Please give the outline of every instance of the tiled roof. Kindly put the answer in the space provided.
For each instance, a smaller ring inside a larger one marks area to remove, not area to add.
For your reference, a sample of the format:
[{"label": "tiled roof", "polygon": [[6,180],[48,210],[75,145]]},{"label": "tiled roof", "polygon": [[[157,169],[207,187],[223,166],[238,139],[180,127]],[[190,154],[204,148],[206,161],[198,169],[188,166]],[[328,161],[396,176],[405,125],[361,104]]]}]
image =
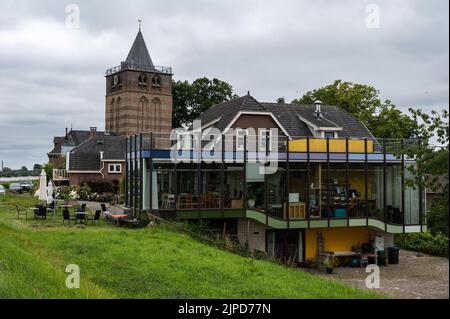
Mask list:
[{"label": "tiled roof", "polygon": [[202,121],[202,125],[218,120],[213,126],[223,131],[233,119],[240,111],[251,112],[264,112],[271,113],[278,121],[288,133],[290,137],[313,136],[306,123],[301,120],[302,118],[320,127],[342,127],[342,131],[338,132],[340,137],[374,138],[364,124],[342,109],[336,106],[326,105],[321,105],[321,111],[322,117],[318,119],[315,112],[317,106],[313,105],[285,104],[259,102],[248,94],[239,98],[221,103],[213,106],[206,110],[198,119]]},{"label": "tiled roof", "polygon": [[[70,130],[66,136],[54,136],[53,142],[55,145],[53,149],[48,154],[60,154],[61,152],[62,146],[70,146],[74,147],[79,145],[84,142],[91,137],[91,130]],[[105,132],[101,131],[96,131],[96,135],[100,137],[105,135]]]},{"label": "tiled roof", "polygon": [[[300,120],[297,115],[309,120],[312,118],[316,117],[315,111],[316,107],[312,105],[286,104],[268,103],[260,103],[273,113],[282,116],[280,122],[285,128],[291,136],[310,136],[312,135],[307,126],[307,125]],[[324,118],[339,127],[342,127],[342,131],[339,131],[339,137],[370,138],[375,138],[363,123],[341,108],[336,106],[326,105],[321,105],[321,112]],[[322,124],[320,122],[316,121],[312,123]],[[317,125],[321,127],[325,125]]]},{"label": "tiled roof", "polygon": [[153,69],[154,66],[149,53],[140,29],[130,50],[125,62],[139,66]]},{"label": "tiled roof", "polygon": [[103,159],[108,160],[125,160],[125,136],[109,135],[103,134],[101,135],[96,135],[91,137],[84,142],[73,149],[70,154],[69,166],[69,170],[84,171],[82,170],[93,171],[99,170],[101,165],[100,160],[100,152],[103,152]]}]

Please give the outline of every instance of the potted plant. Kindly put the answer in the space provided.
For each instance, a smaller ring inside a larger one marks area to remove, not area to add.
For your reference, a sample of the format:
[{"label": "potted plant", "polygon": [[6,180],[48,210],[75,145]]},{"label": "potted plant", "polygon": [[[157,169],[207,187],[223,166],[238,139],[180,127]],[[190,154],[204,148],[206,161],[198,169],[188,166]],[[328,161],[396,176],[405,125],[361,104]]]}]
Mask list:
[{"label": "potted plant", "polygon": [[248,188],[247,197],[247,207],[250,208],[254,208],[258,198],[264,193],[264,190],[262,186],[255,184],[250,184]]},{"label": "potted plant", "polygon": [[326,258],[324,260],[323,265],[324,265],[326,269],[326,273],[328,274],[332,274],[333,273],[334,265],[336,261],[336,258],[334,254],[327,254]]}]

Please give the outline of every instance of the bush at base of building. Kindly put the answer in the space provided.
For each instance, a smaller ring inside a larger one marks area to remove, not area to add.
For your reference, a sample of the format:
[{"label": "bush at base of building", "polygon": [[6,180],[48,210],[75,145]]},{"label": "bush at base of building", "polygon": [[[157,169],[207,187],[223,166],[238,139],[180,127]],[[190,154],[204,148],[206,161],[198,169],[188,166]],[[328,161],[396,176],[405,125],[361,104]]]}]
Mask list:
[{"label": "bush at base of building", "polygon": [[448,237],[442,234],[438,234],[434,236],[428,232],[423,233],[419,233],[401,234],[395,236],[395,242],[397,246],[404,249],[416,251],[421,252],[432,255],[446,257],[448,258],[449,254],[449,241]]}]

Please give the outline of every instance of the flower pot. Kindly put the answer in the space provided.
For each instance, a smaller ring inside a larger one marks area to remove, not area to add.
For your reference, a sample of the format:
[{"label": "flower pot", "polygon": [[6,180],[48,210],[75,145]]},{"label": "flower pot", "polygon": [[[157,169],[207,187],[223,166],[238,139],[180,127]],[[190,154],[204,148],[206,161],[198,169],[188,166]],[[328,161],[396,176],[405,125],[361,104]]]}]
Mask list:
[{"label": "flower pot", "polygon": [[328,268],[327,266],[326,271],[327,274],[332,274],[333,272],[333,268]]}]

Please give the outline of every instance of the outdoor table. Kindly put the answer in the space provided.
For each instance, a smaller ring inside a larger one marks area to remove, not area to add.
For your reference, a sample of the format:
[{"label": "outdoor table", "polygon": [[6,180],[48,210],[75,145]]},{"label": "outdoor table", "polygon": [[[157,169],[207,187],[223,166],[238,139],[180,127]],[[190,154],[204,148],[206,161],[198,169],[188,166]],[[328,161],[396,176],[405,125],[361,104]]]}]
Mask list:
[{"label": "outdoor table", "polygon": [[347,258],[352,257],[350,258],[356,257],[359,255],[355,252],[349,251],[340,251],[338,252],[334,252],[335,257],[338,258],[342,259],[342,263],[343,265],[347,264],[345,262]]},{"label": "outdoor table", "polygon": [[61,205],[57,205],[57,209],[60,210],[60,209],[69,208],[73,207],[73,205],[67,204],[63,204]]}]

